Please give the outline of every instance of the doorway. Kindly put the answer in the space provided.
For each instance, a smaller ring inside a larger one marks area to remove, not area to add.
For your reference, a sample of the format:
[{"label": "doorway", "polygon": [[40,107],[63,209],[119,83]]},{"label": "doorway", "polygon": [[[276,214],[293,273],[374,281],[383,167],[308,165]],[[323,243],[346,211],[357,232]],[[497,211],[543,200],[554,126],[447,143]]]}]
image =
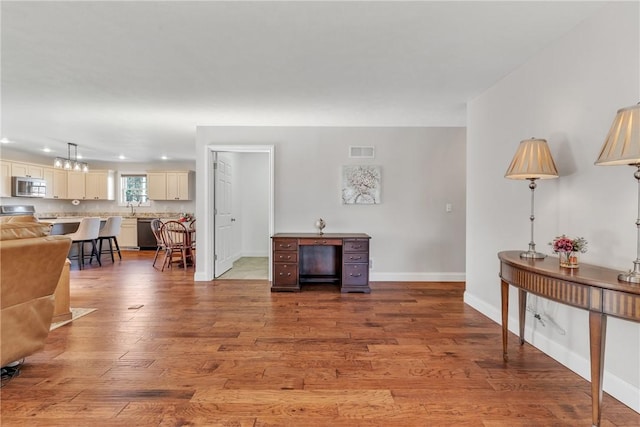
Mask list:
[{"label": "doorway", "polygon": [[[208,145],[205,173],[204,212],[199,213],[204,221],[203,233],[206,237],[203,246],[198,248],[197,261],[201,267],[196,274],[196,280],[212,280],[223,275],[230,262],[242,261],[243,268],[251,268],[252,261],[241,258],[251,258],[255,255],[266,256],[267,270],[267,279],[272,280],[271,263],[271,236],[274,232],[274,147],[253,145]],[[253,198],[263,198],[265,208],[260,219],[265,223],[258,226],[252,226],[252,211],[250,205]],[[256,193],[254,186],[247,182],[249,175],[253,180],[258,179],[262,184]],[[260,162],[261,166],[257,172],[246,159],[252,159],[253,164]],[[219,161],[222,157],[225,163],[223,174],[218,173],[221,167]],[[250,247],[261,247],[259,254],[254,254]]]}]

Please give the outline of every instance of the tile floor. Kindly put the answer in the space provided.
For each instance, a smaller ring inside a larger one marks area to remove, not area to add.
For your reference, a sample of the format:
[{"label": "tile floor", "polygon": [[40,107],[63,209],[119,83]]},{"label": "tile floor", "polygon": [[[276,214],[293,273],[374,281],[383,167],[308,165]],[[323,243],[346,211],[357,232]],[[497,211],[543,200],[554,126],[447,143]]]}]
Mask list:
[{"label": "tile floor", "polygon": [[219,277],[219,279],[227,279],[250,280],[254,279],[261,280],[268,280],[268,257],[243,257],[235,261],[232,268]]}]

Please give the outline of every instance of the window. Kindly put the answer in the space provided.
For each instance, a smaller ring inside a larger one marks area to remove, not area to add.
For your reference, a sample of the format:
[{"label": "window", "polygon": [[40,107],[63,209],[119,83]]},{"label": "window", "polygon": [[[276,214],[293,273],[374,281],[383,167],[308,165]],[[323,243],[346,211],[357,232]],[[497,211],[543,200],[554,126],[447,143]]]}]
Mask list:
[{"label": "window", "polygon": [[126,205],[133,204],[139,206],[143,205],[148,206],[149,202],[147,192],[147,178],[146,174],[126,174],[122,173],[120,181],[120,205]]}]

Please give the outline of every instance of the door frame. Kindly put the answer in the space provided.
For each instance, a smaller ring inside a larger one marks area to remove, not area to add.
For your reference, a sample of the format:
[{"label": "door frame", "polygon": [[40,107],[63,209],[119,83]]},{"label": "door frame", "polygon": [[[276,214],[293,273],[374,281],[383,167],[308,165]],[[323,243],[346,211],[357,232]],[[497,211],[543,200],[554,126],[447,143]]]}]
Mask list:
[{"label": "door frame", "polygon": [[[197,205],[205,207],[202,212],[197,212],[198,224],[198,230],[202,229],[204,238],[198,238],[198,245],[196,253],[196,264],[197,270],[194,276],[194,281],[214,281],[214,265],[215,243],[214,234],[215,230],[214,215],[210,215],[214,210],[215,178],[213,164],[216,152],[249,153],[267,153],[269,165],[269,207],[268,218],[269,235],[264,237],[269,240],[269,247],[271,247],[270,238],[274,234],[275,214],[275,205],[274,201],[275,187],[275,160],[274,145],[234,145],[212,144],[205,147],[205,159],[204,178],[197,180],[203,184],[204,189],[203,193],[204,203]],[[272,264],[271,259],[272,251],[268,250],[268,280],[272,281]]]}]

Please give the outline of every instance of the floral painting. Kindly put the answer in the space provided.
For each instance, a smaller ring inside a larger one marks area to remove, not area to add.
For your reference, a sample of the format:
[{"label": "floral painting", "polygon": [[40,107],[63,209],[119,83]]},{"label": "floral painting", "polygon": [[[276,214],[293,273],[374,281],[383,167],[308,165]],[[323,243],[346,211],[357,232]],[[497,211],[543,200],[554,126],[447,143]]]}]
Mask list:
[{"label": "floral painting", "polygon": [[381,170],[380,166],[366,165],[350,165],[348,166],[343,166],[342,187],[342,200],[343,204],[380,204],[381,175]]}]

